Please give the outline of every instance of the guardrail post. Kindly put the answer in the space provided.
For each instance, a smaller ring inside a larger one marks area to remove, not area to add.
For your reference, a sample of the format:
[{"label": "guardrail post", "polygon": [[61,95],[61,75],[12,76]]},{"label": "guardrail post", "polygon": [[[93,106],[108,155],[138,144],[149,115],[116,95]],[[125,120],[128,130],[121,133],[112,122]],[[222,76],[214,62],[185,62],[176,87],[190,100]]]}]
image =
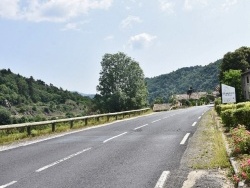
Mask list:
[{"label": "guardrail post", "polygon": [[107,115],[107,122],[109,122],[109,115]]},{"label": "guardrail post", "polygon": [[97,117],[97,121],[99,122],[99,117]]},{"label": "guardrail post", "polygon": [[73,127],[74,121],[72,119],[70,122],[70,129],[74,128]]},{"label": "guardrail post", "polygon": [[118,115],[116,115],[116,120],[118,120]]},{"label": "guardrail post", "polygon": [[85,122],[85,126],[88,125],[88,119],[86,117]]},{"label": "guardrail post", "polygon": [[31,126],[27,126],[27,134],[30,135],[31,135]]},{"label": "guardrail post", "polygon": [[55,132],[55,123],[52,123],[52,132]]}]

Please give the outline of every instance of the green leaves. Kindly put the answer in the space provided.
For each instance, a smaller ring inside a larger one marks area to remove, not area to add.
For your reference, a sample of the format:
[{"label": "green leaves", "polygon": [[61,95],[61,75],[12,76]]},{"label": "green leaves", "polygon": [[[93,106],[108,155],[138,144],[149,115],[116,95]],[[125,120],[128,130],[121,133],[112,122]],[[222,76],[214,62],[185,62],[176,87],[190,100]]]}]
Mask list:
[{"label": "green leaves", "polygon": [[99,91],[101,95],[96,96],[96,105],[103,111],[110,112],[127,110],[136,109],[143,107],[147,105],[147,90],[144,79],[144,75],[142,70],[137,62],[133,60],[125,54],[121,52],[114,54],[106,54],[104,55],[101,63],[102,69],[100,73],[99,84],[97,87],[97,91]]}]

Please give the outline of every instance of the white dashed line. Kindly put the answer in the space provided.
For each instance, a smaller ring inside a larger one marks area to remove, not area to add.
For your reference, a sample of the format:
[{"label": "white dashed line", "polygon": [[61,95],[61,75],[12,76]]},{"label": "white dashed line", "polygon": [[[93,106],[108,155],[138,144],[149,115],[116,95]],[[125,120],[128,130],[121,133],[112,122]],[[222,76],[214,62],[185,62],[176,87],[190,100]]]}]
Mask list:
[{"label": "white dashed line", "polygon": [[202,117],[200,116],[197,118],[200,119]]},{"label": "white dashed line", "polygon": [[153,123],[160,121],[162,119],[159,119],[157,120],[150,122]]},{"label": "white dashed line", "polygon": [[67,160],[83,153],[91,149],[92,148],[89,148],[85,149],[69,156],[59,160],[55,162],[45,166],[37,170],[36,171],[36,172],[40,172],[51,167],[56,165]]},{"label": "white dashed line", "polygon": [[16,183],[18,181],[13,181],[9,183],[4,185],[1,185],[0,188],[5,188]]},{"label": "white dashed line", "polygon": [[121,136],[125,134],[127,134],[127,132],[125,132],[123,133],[118,135],[110,138],[102,142],[105,143],[113,139]]},{"label": "white dashed line", "polygon": [[165,117],[162,119],[166,119],[170,117],[168,116],[169,117]]},{"label": "white dashed line", "polygon": [[134,129],[135,130],[142,128],[148,125],[149,124],[144,124],[146,125],[143,125]]},{"label": "white dashed line", "polygon": [[168,175],[171,173],[168,171],[163,171],[163,172],[160,177],[155,187],[153,188],[163,188],[166,183],[166,181],[168,177]]},{"label": "white dashed line", "polygon": [[191,125],[194,126],[195,126],[197,122],[195,122]]},{"label": "white dashed line", "polygon": [[187,133],[182,140],[180,144],[180,145],[184,145],[190,134],[191,133]]}]

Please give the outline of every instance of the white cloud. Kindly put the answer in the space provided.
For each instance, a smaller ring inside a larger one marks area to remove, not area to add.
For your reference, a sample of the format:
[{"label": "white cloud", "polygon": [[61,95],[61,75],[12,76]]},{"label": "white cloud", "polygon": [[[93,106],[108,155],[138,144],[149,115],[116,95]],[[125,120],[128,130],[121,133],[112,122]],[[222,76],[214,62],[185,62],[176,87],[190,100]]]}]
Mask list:
[{"label": "white cloud", "polygon": [[160,9],[165,12],[172,13],[174,12],[173,7],[174,9],[174,3],[170,2],[167,0],[159,0],[160,5]]},{"label": "white cloud", "polygon": [[130,37],[130,39],[128,43],[130,48],[133,49],[142,49],[146,47],[149,47],[152,43],[157,37],[158,36],[154,36],[146,33],[143,33]]},{"label": "white cloud", "polygon": [[114,36],[113,35],[108,35],[110,36],[107,36],[103,39],[106,41],[115,39],[114,38]]},{"label": "white cloud", "polygon": [[142,21],[139,17],[133,16],[128,16],[126,19],[122,20],[121,25],[120,23],[121,28],[132,28],[133,24],[136,23],[141,23]]},{"label": "white cloud", "polygon": [[93,9],[105,9],[109,8],[112,4],[112,0],[28,0],[30,1],[24,0],[0,0],[0,16],[5,18],[12,19],[24,19],[30,21],[39,22],[43,21],[56,22],[64,22],[81,15],[84,14]]},{"label": "white cloud", "polygon": [[13,18],[17,17],[17,16],[19,13],[19,8],[18,4],[19,0],[11,0],[13,1],[7,0],[1,0],[0,3],[0,17],[7,18]]},{"label": "white cloud", "polygon": [[229,10],[231,6],[232,6],[238,3],[238,0],[226,0],[226,2],[222,4],[223,11],[224,10]]},{"label": "white cloud", "polygon": [[85,21],[81,22],[70,22],[65,25],[61,30],[63,31],[72,30],[79,31],[82,29],[80,27],[84,24],[89,23],[89,21]]},{"label": "white cloud", "polygon": [[208,0],[185,0],[184,5],[184,9],[189,11],[194,9],[195,8],[206,7],[208,4]]}]

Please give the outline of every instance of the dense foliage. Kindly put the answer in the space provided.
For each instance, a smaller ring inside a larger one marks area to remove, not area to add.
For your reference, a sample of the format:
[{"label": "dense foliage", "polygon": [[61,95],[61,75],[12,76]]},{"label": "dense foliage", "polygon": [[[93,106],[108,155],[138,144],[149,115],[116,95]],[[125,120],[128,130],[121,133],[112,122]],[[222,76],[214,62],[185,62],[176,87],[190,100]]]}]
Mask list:
[{"label": "dense foliage", "polygon": [[201,66],[187,67],[179,69],[168,74],[164,74],[156,77],[150,78],[146,78],[147,85],[149,93],[148,99],[151,104],[157,97],[163,98],[164,102],[168,102],[171,96],[177,94],[186,93],[191,86],[193,89],[193,91],[205,91],[209,92],[214,91],[214,89],[219,83],[218,77],[219,71],[219,67],[222,61],[223,60],[219,60],[215,62],[205,66]]},{"label": "dense foliage", "polygon": [[4,124],[10,120],[6,117],[10,113],[12,123],[24,122],[29,121],[36,121],[54,118],[73,117],[71,116],[84,115],[90,113],[91,109],[90,108],[92,102],[90,98],[81,96],[81,95],[75,92],[66,91],[61,88],[58,88],[52,85],[53,84],[48,85],[44,82],[40,80],[36,80],[32,77],[26,78],[18,74],[13,74],[10,69],[6,70],[0,70],[0,110],[1,120],[4,116],[6,121],[0,122],[0,124]]},{"label": "dense foliage", "polygon": [[241,72],[245,72],[250,66],[250,48],[248,47],[241,47],[233,52],[229,52],[224,55],[222,63],[220,69],[220,79],[222,82],[223,78],[223,74],[225,71],[234,70],[241,70]]},{"label": "dense foliage", "polygon": [[138,63],[130,58],[125,54],[121,52],[114,54],[106,54],[104,55],[101,63],[102,69],[100,73],[99,84],[96,89],[101,93],[95,97],[97,108],[103,112],[115,112],[129,110],[137,109],[147,106],[147,90],[144,78],[144,74]]}]

